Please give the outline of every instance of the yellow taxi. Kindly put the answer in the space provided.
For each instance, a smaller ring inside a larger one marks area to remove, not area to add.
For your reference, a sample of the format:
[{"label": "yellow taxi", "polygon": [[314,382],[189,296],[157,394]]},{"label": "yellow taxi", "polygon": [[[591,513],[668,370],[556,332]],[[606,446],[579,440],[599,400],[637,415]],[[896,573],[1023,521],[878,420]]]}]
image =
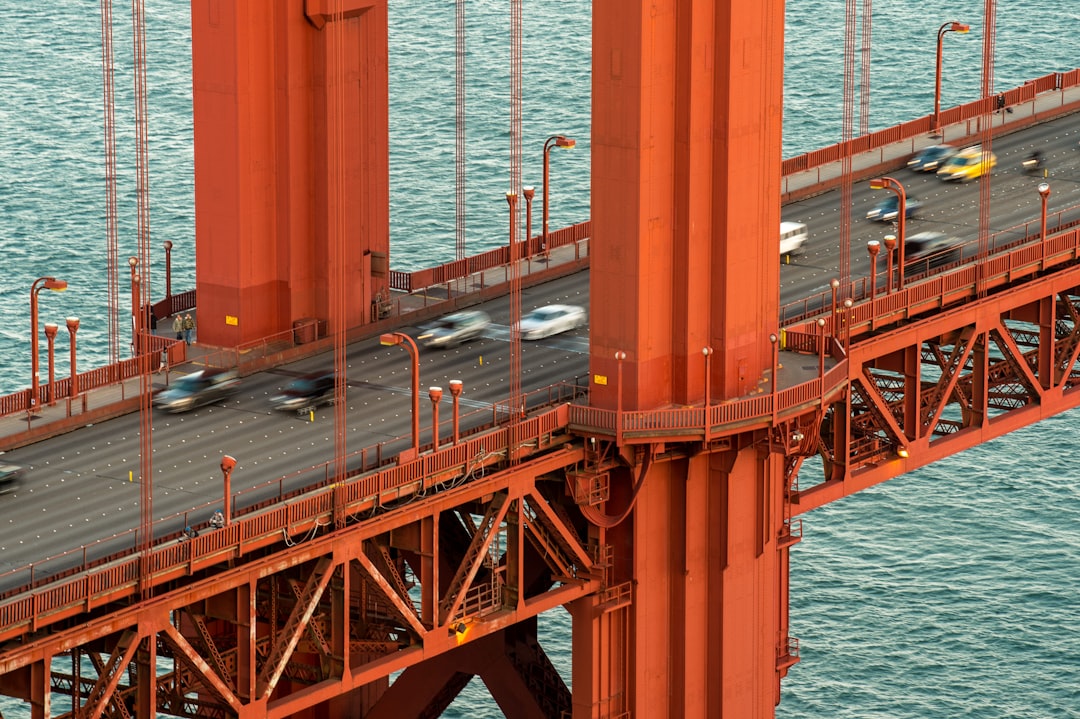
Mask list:
[{"label": "yellow taxi", "polygon": [[985,158],[981,147],[976,145],[964,149],[946,160],[937,171],[938,178],[949,181],[966,181],[978,178],[985,174],[989,173],[992,168],[996,166],[996,156],[991,152],[987,153]]}]

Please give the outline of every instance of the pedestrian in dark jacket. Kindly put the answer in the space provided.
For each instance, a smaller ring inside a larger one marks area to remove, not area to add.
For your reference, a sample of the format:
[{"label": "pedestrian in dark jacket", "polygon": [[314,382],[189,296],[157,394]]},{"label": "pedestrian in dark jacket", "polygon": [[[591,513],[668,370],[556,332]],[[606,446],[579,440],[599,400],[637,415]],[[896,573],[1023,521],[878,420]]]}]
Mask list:
[{"label": "pedestrian in dark jacket", "polygon": [[195,329],[195,322],[190,314],[186,314],[183,321],[184,338],[187,345],[192,345],[192,334]]},{"label": "pedestrian in dark jacket", "polygon": [[183,336],[183,330],[184,322],[183,317],[177,313],[172,324],[172,328],[175,334],[175,339],[180,340]]}]

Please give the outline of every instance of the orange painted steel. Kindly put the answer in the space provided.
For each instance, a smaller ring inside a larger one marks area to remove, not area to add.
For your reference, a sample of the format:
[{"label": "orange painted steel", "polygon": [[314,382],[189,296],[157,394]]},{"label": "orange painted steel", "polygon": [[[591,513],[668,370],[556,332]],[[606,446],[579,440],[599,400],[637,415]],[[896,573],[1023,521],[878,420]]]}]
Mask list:
[{"label": "orange painted steel", "polygon": [[[192,3],[193,103],[194,116],[197,291],[199,299],[199,342],[227,348],[289,328],[303,318],[331,319],[333,219],[343,214],[347,244],[343,270],[350,280],[344,290],[347,313],[344,327],[329,327],[330,333],[369,322],[373,299],[386,289],[389,234],[388,73],[386,0],[241,0],[225,3],[201,1]],[[335,191],[335,177],[349,178],[350,190],[344,193]],[[334,158],[334,137],[346,138],[344,150]],[[335,98],[340,98],[345,111],[335,112]],[[337,37],[344,53],[335,51]]]},{"label": "orange painted steel", "polygon": [[[397,464],[325,481],[238,513],[228,526],[38,578],[0,602],[0,688],[30,703],[33,717],[50,716],[51,693],[66,693],[80,717],[151,713],[237,717],[428,716],[441,713],[473,674],[481,676],[508,717],[773,717],[781,679],[800,656],[787,619],[789,549],[801,536],[798,514],[1080,403],[1080,231],[990,254],[978,271],[968,264],[864,301],[820,324],[810,316],[780,332],[778,323],[780,135],[783,4],[661,0],[636,14],[616,0],[594,2],[593,228],[589,402],[561,401]],[[197,168],[209,149],[219,174],[198,173],[201,338],[230,346],[286,328],[296,315],[362,323],[376,283],[367,259],[358,264],[361,315],[341,318],[328,307],[329,218],[339,215],[377,253],[385,216],[385,166],[375,160],[360,207],[333,197],[329,138],[370,124],[368,137],[385,138],[385,4],[355,0],[292,0],[271,5],[242,0],[236,4],[194,3]],[[563,604],[573,617],[572,695],[538,642],[535,616]],[[371,97],[332,83],[327,28],[359,51],[346,62],[375,76]],[[780,373],[780,336],[786,352],[816,357],[818,372],[788,378]],[[327,99],[332,91],[368,109],[367,117],[335,120]],[[804,459],[823,455],[825,474],[816,483],[799,480]],[[346,175],[372,159],[363,146],[343,152]],[[291,125],[296,109],[311,105],[315,121]],[[270,157],[289,157],[266,178],[258,169]],[[172,664],[160,676],[155,659]]]}]

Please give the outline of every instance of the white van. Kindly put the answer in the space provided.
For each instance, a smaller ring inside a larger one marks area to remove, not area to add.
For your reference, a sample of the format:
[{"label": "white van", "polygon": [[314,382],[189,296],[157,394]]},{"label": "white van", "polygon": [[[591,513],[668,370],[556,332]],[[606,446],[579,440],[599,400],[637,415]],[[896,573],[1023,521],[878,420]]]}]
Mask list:
[{"label": "white van", "polygon": [[780,254],[783,261],[789,261],[790,257],[799,253],[808,236],[807,228],[805,224],[797,222],[789,222],[783,221],[780,225]]}]

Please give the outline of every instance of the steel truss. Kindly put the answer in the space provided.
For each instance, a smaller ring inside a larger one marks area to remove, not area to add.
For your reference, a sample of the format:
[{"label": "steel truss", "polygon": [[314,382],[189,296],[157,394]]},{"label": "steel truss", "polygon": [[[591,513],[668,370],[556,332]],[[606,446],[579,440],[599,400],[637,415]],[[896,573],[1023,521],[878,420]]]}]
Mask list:
[{"label": "steel truss", "polygon": [[[149,600],[96,613],[77,625],[6,649],[0,679],[2,691],[30,702],[34,717],[133,717],[158,713],[186,717],[300,717],[324,704],[334,713],[348,711],[367,717],[438,716],[475,674],[486,678],[504,712],[553,717],[571,709],[570,693],[538,641],[535,617],[541,612],[602,590],[607,577],[598,557],[607,556],[574,500],[564,468],[582,461],[583,451],[558,447],[544,450],[512,467],[438,493],[384,507],[338,530],[325,523],[318,535],[250,558],[231,558],[196,573]],[[67,696],[72,708],[53,715],[50,703]],[[400,672],[391,687],[389,675]]]},{"label": "steel truss", "polygon": [[914,322],[875,328],[853,343],[848,359],[848,393],[825,408],[818,449],[825,468],[823,481],[792,494],[797,514],[1074,407],[1080,404],[1080,308],[1080,270],[1074,267],[1003,290],[990,296]]}]

